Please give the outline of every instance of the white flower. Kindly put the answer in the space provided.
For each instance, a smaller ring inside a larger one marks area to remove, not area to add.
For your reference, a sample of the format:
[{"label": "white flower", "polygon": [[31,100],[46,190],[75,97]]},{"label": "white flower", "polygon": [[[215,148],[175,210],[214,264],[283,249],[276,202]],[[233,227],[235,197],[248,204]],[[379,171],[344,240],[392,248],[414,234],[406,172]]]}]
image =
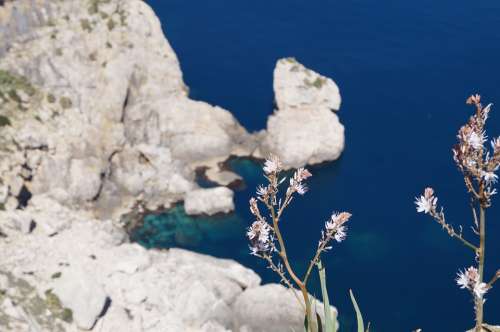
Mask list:
[{"label": "white flower", "polygon": [[325,223],[325,227],[327,236],[333,236],[337,242],[341,242],[346,238],[346,234],[347,228],[343,224],[348,221],[352,214],[345,212],[341,213],[333,213],[330,219]]},{"label": "white flower", "polygon": [[422,196],[418,197],[420,198],[416,198],[415,204],[417,205],[417,212],[421,212],[428,213],[436,206],[437,198],[429,199]]},{"label": "white flower", "polygon": [[340,243],[341,242],[345,239],[347,235],[346,234],[347,227],[343,226],[339,226],[336,231],[334,237],[335,240]]},{"label": "white flower", "polygon": [[261,185],[258,186],[256,191],[257,195],[261,196],[265,196],[267,195],[269,190],[268,191],[268,187],[265,187]]},{"label": "white flower", "polygon": [[298,194],[303,195],[308,191],[308,190],[307,186],[301,183],[297,183],[296,185],[295,183],[295,189]]},{"label": "white flower", "polygon": [[458,274],[457,272],[457,277],[456,281],[458,285],[459,285],[461,289],[464,289],[469,287],[469,281],[465,273],[461,271],[460,270]]},{"label": "white flower", "polygon": [[468,289],[473,293],[475,297],[480,299],[483,298],[484,294],[488,291],[489,287],[486,283],[479,281],[480,277],[477,269],[473,267],[469,267],[469,268],[463,271],[459,271],[459,273],[457,273],[457,277],[456,281],[458,285],[459,285],[461,289]]},{"label": "white flower", "polygon": [[265,161],[263,169],[266,174],[270,174],[272,173],[279,172],[282,168],[282,164],[278,157],[274,155],[272,155]]},{"label": "white flower", "polygon": [[268,251],[270,246],[271,238],[271,227],[265,221],[259,220],[255,220],[249,228],[247,232],[247,236],[251,243],[251,253],[254,254],[261,252]]},{"label": "white flower", "polygon": [[294,179],[299,182],[303,181],[312,176],[312,175],[307,169],[303,168],[299,168],[294,174]]},{"label": "white flower", "polygon": [[488,118],[489,114],[489,113],[491,110],[491,108],[493,104],[491,103],[489,104],[485,107],[482,109],[483,121],[484,122],[486,122]]},{"label": "white flower", "polygon": [[491,145],[494,150],[499,149],[500,149],[500,137],[498,137],[491,140]]},{"label": "white flower", "polygon": [[481,171],[481,177],[485,180],[488,185],[496,183],[498,179],[498,177],[495,173],[491,172],[489,172]]},{"label": "white flower", "polygon": [[257,201],[254,197],[252,197],[249,202],[250,208],[251,213],[256,216],[260,215],[260,213],[258,208]]},{"label": "white flower", "polygon": [[421,212],[428,213],[435,209],[436,207],[437,201],[437,197],[434,197],[434,192],[432,188],[428,187],[424,190],[424,195],[422,195],[418,198],[415,198],[415,203],[417,207],[417,212]]},{"label": "white flower", "polygon": [[471,132],[467,138],[467,142],[473,149],[478,150],[482,148],[484,143],[486,140],[486,138],[484,132],[482,132],[479,134],[474,131],[471,131]]},{"label": "white flower", "polygon": [[483,283],[476,283],[473,289],[473,291],[476,297],[480,299],[482,299],[484,295],[488,290],[489,287],[488,286],[486,283],[482,282]]}]

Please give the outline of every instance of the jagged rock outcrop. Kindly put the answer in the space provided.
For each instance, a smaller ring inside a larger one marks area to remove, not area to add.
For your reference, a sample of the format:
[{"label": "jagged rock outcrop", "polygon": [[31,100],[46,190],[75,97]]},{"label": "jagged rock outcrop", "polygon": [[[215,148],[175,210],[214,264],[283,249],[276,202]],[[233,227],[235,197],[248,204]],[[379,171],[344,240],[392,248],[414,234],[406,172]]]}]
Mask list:
[{"label": "jagged rock outcrop", "polygon": [[[188,98],[177,58],[162,32],[160,23],[150,8],[140,0],[83,1],[69,0],[50,5],[50,1],[25,1],[21,0],[0,9],[5,23],[1,31],[7,38],[8,52],[3,53],[0,62],[0,97],[2,120],[2,165],[0,175],[10,194],[2,201],[10,208],[16,207],[20,188],[24,185],[33,195],[46,194],[69,206],[85,206],[104,218],[121,214],[140,196],[152,207],[168,206],[195,188],[193,169],[208,160],[224,159],[251,137],[228,111]],[[29,24],[37,13],[44,14],[43,18]],[[20,22],[10,23],[15,17]]]},{"label": "jagged rock outcrop", "polygon": [[[279,61],[275,74],[278,111],[270,117],[267,132],[250,135],[227,110],[189,98],[176,55],[163,35],[159,21],[147,4],[139,0],[17,0],[0,7],[0,181],[0,326],[3,331],[67,331],[92,330],[105,332],[124,331],[207,331],[217,332],[260,328],[243,315],[245,307],[258,309],[263,295],[266,308],[281,306],[276,300],[282,292],[280,287],[258,291],[260,279],[255,273],[234,262],[174,249],[167,251],[148,250],[129,242],[118,218],[140,202],[151,210],[185,200],[188,214],[213,214],[233,210],[232,193],[228,188],[200,189],[195,182],[195,169],[208,167],[207,177],[225,186],[239,180],[238,176],[218,166],[231,155],[244,156],[275,153],[283,157],[286,167],[293,167],[333,159],[342,150],[339,135],[341,126],[330,108],[335,108],[338,92],[328,80],[323,92],[309,91],[306,98],[296,98],[300,87],[293,87],[299,76],[280,76],[282,69]],[[292,309],[277,321],[269,316],[259,322],[267,326],[298,326],[302,313]],[[317,134],[317,121],[321,122],[323,134]],[[319,89],[315,78],[310,89]]]},{"label": "jagged rock outcrop", "polygon": [[[71,210],[45,197],[45,208],[41,212],[40,207],[29,204],[25,211],[30,214],[37,226],[27,235],[12,227],[7,222],[13,212],[0,211],[0,227],[8,236],[0,241],[0,308],[9,307],[0,311],[0,326],[2,331],[29,331],[29,325],[38,326],[40,332],[65,331],[76,331],[76,325],[81,329],[104,332],[128,331],[132,332],[225,331],[243,331],[244,325],[252,331],[258,326],[278,327],[275,331],[288,331],[302,320],[302,312],[294,297],[280,286],[259,286],[260,278],[252,271],[231,260],[219,259],[179,249],[171,249],[167,251],[147,250],[137,244],[127,243],[123,231],[111,221],[94,220],[87,212]],[[67,227],[60,228],[57,233],[49,234],[41,227],[49,216],[57,220],[62,215]],[[251,322],[255,315],[259,316],[258,322]],[[267,310],[272,310],[273,314],[262,314]],[[5,280],[5,275],[9,276],[10,283]]]},{"label": "jagged rock outcrop", "polygon": [[344,127],[339,121],[338,116],[332,112],[339,109],[341,101],[338,87],[332,80],[304,67],[293,58],[287,58],[278,60],[274,73],[274,87],[277,110],[268,119],[266,132],[262,133],[262,141],[259,153],[263,155],[274,154],[279,156],[286,168],[297,168],[307,164],[314,164],[338,159],[344,148]]}]

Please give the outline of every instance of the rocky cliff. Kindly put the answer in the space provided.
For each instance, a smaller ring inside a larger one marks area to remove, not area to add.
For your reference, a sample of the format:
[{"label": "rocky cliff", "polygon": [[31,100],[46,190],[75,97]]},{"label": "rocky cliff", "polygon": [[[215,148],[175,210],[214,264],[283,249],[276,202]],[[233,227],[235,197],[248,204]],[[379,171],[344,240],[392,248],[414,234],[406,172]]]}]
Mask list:
[{"label": "rocky cliff", "polygon": [[[207,175],[224,185],[234,174],[219,169],[218,164],[232,155],[260,157],[272,153],[282,156],[287,168],[337,159],[344,146],[344,130],[333,111],[340,107],[340,95],[334,82],[288,59],[278,61],[275,73],[276,112],[269,118],[267,129],[255,134],[249,134],[227,110],[189,98],[177,57],[163,34],[159,20],[147,4],[139,0],[19,0],[2,3],[0,7],[0,252],[0,328],[9,331],[75,331],[79,329],[104,331],[267,331],[301,329],[301,307],[292,301],[282,302],[284,289],[276,285],[263,289],[256,274],[234,262],[217,259],[180,250],[149,251],[128,242],[119,222],[119,217],[141,203],[150,210],[185,200],[187,213],[211,214],[233,210],[232,193],[228,188],[200,189],[194,182],[197,167],[208,167]],[[277,312],[278,321],[265,314],[270,306]],[[253,317],[268,317],[258,322]]]}]

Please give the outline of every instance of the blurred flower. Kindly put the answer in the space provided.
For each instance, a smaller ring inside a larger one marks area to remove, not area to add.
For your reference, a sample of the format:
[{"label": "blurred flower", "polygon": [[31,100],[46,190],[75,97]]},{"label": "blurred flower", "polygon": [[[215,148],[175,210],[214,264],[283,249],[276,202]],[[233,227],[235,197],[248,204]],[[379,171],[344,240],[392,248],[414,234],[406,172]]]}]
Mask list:
[{"label": "blurred flower", "polygon": [[269,190],[267,186],[265,187],[261,185],[260,184],[257,188],[256,192],[258,196],[264,197],[268,195]]},{"label": "blurred flower", "polygon": [[480,299],[483,298],[484,294],[487,292],[489,288],[487,284],[483,282],[481,283],[477,283],[474,287],[473,291],[476,297]]},{"label": "blurred flower", "polygon": [[327,240],[327,238],[333,236],[337,242],[343,241],[346,237],[347,226],[342,225],[348,221],[352,214],[345,212],[341,213],[333,213],[330,219],[325,224],[326,233],[326,237],[324,236],[324,240]]},{"label": "blurred flower", "polygon": [[457,277],[456,281],[458,285],[459,285],[461,289],[467,289],[471,291],[478,298],[482,298],[488,290],[488,285],[483,282],[479,282],[480,278],[477,268],[471,266],[467,269],[463,271],[459,271],[459,273],[457,273]]},{"label": "blurred flower", "polygon": [[474,94],[476,95],[471,95],[466,101],[467,104],[476,104],[480,103],[480,100],[481,98],[479,94]]},{"label": "blurred flower", "polygon": [[434,197],[434,192],[432,188],[429,187],[424,190],[424,195],[422,195],[418,198],[416,198],[415,203],[417,206],[417,212],[423,212],[427,214],[434,210],[436,207],[437,201],[437,197]]},{"label": "blurred flower", "polygon": [[339,226],[336,231],[334,237],[335,240],[340,243],[341,242],[345,239],[347,235],[346,233],[347,227],[343,226]]},{"label": "blurred flower", "polygon": [[257,201],[254,197],[252,197],[249,202],[250,208],[251,213],[256,216],[260,215],[260,213],[258,208]]},{"label": "blurred flower", "polygon": [[500,149],[500,137],[498,137],[491,140],[491,145],[493,149],[494,151],[495,149],[495,151]]},{"label": "blurred flower", "polygon": [[269,174],[279,172],[282,168],[282,164],[278,157],[274,155],[272,155],[265,161],[263,169],[266,174]]},{"label": "blurred flower", "polygon": [[486,181],[487,185],[490,185],[496,183],[498,179],[498,177],[495,173],[491,172],[487,172],[483,171],[481,173],[481,177]]},{"label": "blurred flower", "polygon": [[473,149],[478,150],[482,148],[485,141],[486,141],[486,137],[484,132],[478,133],[474,131],[471,131],[467,138],[467,142]]},{"label": "blurred flower", "polygon": [[294,179],[299,182],[303,181],[312,176],[312,175],[307,169],[303,168],[299,168],[294,174]]},{"label": "blurred flower", "polygon": [[266,222],[261,220],[257,220],[252,223],[247,232],[247,236],[251,242],[251,246],[250,246],[252,254],[256,254],[260,252],[264,252],[269,250],[270,246],[271,238],[271,228]]}]

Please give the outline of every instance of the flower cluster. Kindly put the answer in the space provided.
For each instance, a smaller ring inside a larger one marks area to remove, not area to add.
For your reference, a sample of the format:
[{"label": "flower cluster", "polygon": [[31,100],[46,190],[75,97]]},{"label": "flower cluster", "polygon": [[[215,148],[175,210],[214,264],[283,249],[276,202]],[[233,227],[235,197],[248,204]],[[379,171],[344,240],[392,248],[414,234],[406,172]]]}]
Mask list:
[{"label": "flower cluster", "polygon": [[488,283],[484,283],[484,274],[485,258],[484,253],[486,234],[486,223],[485,210],[491,206],[491,198],[497,192],[494,186],[498,179],[497,172],[500,167],[500,138],[496,138],[491,141],[491,150],[486,143],[488,139],[485,132],[485,125],[491,111],[492,103],[483,108],[481,101],[481,97],[477,94],[468,98],[466,103],[475,106],[475,112],[469,119],[467,123],[460,128],[457,137],[459,142],[452,148],[454,161],[463,175],[466,188],[471,198],[470,205],[472,210],[473,232],[477,237],[477,241],[470,241],[464,237],[462,225],[457,232],[452,225],[446,222],[444,211],[442,207],[437,211],[437,199],[432,188],[426,188],[423,195],[415,199],[417,212],[428,214],[447,232],[450,237],[458,240],[474,252],[476,257],[477,267],[471,267],[458,273],[456,281],[461,288],[469,290],[473,296],[476,316],[476,325],[474,331],[482,331],[484,319],[483,298],[485,294],[500,277],[500,270]]},{"label": "flower cluster", "polygon": [[[267,261],[270,268],[280,276],[282,282],[292,288],[291,281],[287,279],[287,275],[291,277],[296,286],[304,290],[310,273],[315,264],[319,262],[321,253],[329,249],[328,244],[332,239],[338,242],[344,241],[347,228],[345,224],[352,215],[346,212],[332,214],[331,218],[325,224],[325,230],[323,230],[316,253],[309,266],[303,281],[298,280],[289,263],[286,252],[285,243],[279,227],[280,219],[284,210],[291,202],[295,194],[304,195],[308,190],[305,181],[313,175],[306,168],[298,168],[289,179],[289,184],[283,197],[279,198],[281,184],[285,182],[286,178],[279,178],[284,166],[277,156],[270,156],[264,163],[263,170],[268,181],[267,185],[259,185],[256,190],[256,197],[252,197],[249,202],[250,210],[255,220],[248,229],[247,236],[250,242],[250,253]],[[259,203],[265,206],[271,219],[268,223],[259,208]],[[278,253],[278,259],[283,261],[286,268],[286,273],[281,263],[275,263],[273,253]]]},{"label": "flower cluster", "polygon": [[273,155],[272,155],[267,159],[266,160],[263,169],[265,173],[269,175],[273,173],[277,173],[281,171],[283,166],[281,162],[277,156]]},{"label": "flower cluster", "polygon": [[299,168],[290,179],[289,188],[288,186],[287,192],[287,196],[292,194],[296,192],[301,195],[303,195],[308,191],[308,187],[302,182],[313,175],[306,169],[304,168]]},{"label": "flower cluster", "polygon": [[469,268],[463,271],[458,272],[456,281],[460,288],[469,290],[472,292],[476,299],[482,299],[485,293],[488,291],[489,287],[486,283],[480,281],[480,276],[477,269],[473,267],[469,267]]},{"label": "flower cluster", "polygon": [[[499,138],[491,140],[492,151],[490,151],[485,144],[488,140],[484,129],[487,120],[491,111],[492,103],[483,108],[481,101],[481,97],[477,94],[467,98],[467,103],[476,106],[476,113],[470,117],[468,122],[460,128],[457,137],[459,142],[453,148],[453,157],[459,169],[463,172],[468,190],[475,194],[475,198],[483,201],[486,206],[490,204],[490,198],[497,192],[492,186],[497,182],[498,176],[494,173],[500,168],[500,142]],[[485,190],[480,195],[474,185],[473,180],[476,182],[476,187],[485,186]]]},{"label": "flower cluster", "polygon": [[435,212],[437,204],[437,197],[434,197],[434,191],[432,188],[428,187],[424,189],[424,195],[422,195],[418,198],[415,198],[415,203],[417,207],[417,212],[422,212],[428,214]]},{"label": "flower cluster", "polygon": [[247,231],[247,236],[249,239],[251,244],[250,245],[251,253],[258,256],[264,253],[268,253],[274,247],[273,242],[274,239],[272,233],[272,229],[270,225],[264,220],[259,219],[259,220],[254,221]]},{"label": "flower cluster", "polygon": [[324,237],[329,238],[333,237],[337,242],[342,242],[346,237],[346,232],[347,228],[344,224],[351,218],[351,214],[346,212],[339,213],[333,213],[330,218],[325,224],[326,233],[324,231]]}]

